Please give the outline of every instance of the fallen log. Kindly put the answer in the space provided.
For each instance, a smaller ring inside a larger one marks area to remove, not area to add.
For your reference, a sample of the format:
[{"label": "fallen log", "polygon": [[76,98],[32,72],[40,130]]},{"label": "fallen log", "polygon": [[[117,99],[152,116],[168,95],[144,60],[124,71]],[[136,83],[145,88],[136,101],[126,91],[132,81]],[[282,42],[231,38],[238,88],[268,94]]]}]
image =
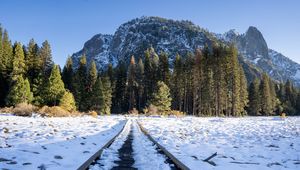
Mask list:
[{"label": "fallen log", "polygon": [[216,163],[212,161],[209,160],[211,159],[216,156],[217,156],[217,152],[216,152],[207,158],[203,160],[202,161],[206,162],[212,165],[212,166],[216,166]]}]

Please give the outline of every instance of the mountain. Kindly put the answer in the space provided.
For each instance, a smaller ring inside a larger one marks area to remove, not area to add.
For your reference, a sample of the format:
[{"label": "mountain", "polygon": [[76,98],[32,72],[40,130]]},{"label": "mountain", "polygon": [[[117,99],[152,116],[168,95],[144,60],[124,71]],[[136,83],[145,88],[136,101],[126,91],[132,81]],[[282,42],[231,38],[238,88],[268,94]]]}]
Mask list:
[{"label": "mountain", "polygon": [[257,28],[250,26],[245,34],[240,34],[233,30],[231,30],[221,35],[216,35],[221,41],[236,44],[240,55],[248,62],[260,69],[264,72],[268,73],[273,79],[278,81],[283,82],[289,79],[293,81],[298,85],[300,85],[300,65],[278,52],[274,50],[268,48],[268,46],[261,32]]},{"label": "mountain", "polygon": [[178,21],[156,17],[141,17],[130,21],[121,25],[113,35],[109,35],[97,34],[85,43],[83,49],[78,52],[73,54],[72,58],[76,66],[82,53],[86,55],[88,63],[93,59],[97,64],[97,68],[101,69],[105,69],[108,63],[112,63],[114,66],[120,61],[124,61],[128,63],[132,54],[136,57],[143,57],[144,52],[148,47],[153,47],[156,52],[164,51],[168,53],[171,64],[177,52],[184,57],[188,52],[192,52],[197,48],[202,48],[206,45],[211,46],[213,42],[233,43],[237,46],[239,54],[239,59],[246,73],[248,80],[250,80],[257,76],[260,76],[262,72],[266,72],[275,80],[282,82],[290,79],[300,86],[300,65],[294,62],[278,52],[269,48],[262,34],[257,28],[250,26],[245,34],[239,34],[234,30],[230,30],[223,34],[212,33],[196,25],[189,21]]}]

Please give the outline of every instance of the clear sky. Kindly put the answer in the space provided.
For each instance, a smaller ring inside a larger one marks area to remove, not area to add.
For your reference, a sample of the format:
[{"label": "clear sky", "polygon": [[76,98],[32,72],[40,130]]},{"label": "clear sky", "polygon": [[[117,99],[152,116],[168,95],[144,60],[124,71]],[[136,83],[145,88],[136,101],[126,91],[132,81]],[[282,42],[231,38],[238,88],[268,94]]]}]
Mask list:
[{"label": "clear sky", "polygon": [[0,0],[0,22],[3,27],[7,29],[13,42],[18,41],[27,44],[32,37],[40,44],[46,39],[50,42],[54,61],[62,66],[66,62],[66,57],[78,51],[82,48],[84,43],[94,35],[100,33],[113,34],[119,25],[132,19],[143,16],[157,16],[179,20],[189,20],[202,27],[217,33],[222,33],[234,28],[240,33],[244,33],[250,25],[255,26],[262,32],[267,42],[269,47],[278,51],[300,64],[300,0],[197,0],[94,0]]}]

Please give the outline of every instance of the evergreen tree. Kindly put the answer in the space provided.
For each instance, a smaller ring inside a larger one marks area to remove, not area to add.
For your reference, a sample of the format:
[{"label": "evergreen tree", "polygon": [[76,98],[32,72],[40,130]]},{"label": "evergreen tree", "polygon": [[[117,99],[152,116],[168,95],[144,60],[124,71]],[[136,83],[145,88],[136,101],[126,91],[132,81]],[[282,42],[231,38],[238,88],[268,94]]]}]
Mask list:
[{"label": "evergreen tree", "polygon": [[153,82],[154,78],[152,65],[150,58],[150,52],[148,48],[145,52],[145,57],[144,66],[145,78],[146,76],[144,83],[144,101],[147,102],[148,102],[150,98],[152,93],[153,93],[153,87],[154,89]]},{"label": "evergreen tree", "polygon": [[108,65],[106,77],[107,75],[110,79],[112,87],[114,87],[114,73],[113,66],[110,62]]},{"label": "evergreen tree", "polygon": [[47,100],[45,96],[46,96],[45,89],[44,89],[47,85],[47,80],[45,80],[45,78],[42,74],[42,72],[41,72],[35,77],[34,77],[33,81],[31,85],[32,85],[32,90],[34,98],[33,100],[33,104],[38,105],[36,106],[41,106],[45,104],[46,104],[46,100]]},{"label": "evergreen tree", "polygon": [[[247,114],[246,110],[245,110],[248,105],[249,101],[248,96],[248,92],[247,79],[246,79],[244,71],[242,67],[240,65],[240,109],[241,109],[240,111],[242,115],[246,115]],[[275,91],[274,92],[275,94]]]},{"label": "evergreen tree", "polygon": [[47,40],[43,42],[42,45],[41,49],[39,51],[39,55],[41,59],[41,64],[44,74],[44,75],[49,76],[51,71],[54,64],[53,60],[52,59],[51,49],[50,45]]},{"label": "evergreen tree", "polygon": [[14,51],[13,68],[11,76],[13,80],[14,80],[16,76],[23,76],[25,72],[25,65],[24,54],[22,46],[20,43],[16,43],[15,46]]},{"label": "evergreen tree", "polygon": [[[3,57],[2,59],[3,49],[2,45],[3,31],[0,23],[0,61],[2,61]],[[0,65],[0,72],[1,74],[1,70],[2,68],[0,63]]]},{"label": "evergreen tree", "polygon": [[104,77],[102,81],[103,87],[103,92],[102,90],[103,96],[103,105],[101,113],[105,114],[109,114],[111,113],[112,97],[112,91],[110,82],[109,77]]},{"label": "evergreen tree", "polygon": [[103,86],[101,80],[102,79],[98,76],[94,86],[93,89],[91,97],[91,109],[97,111],[99,113],[103,112],[102,111],[103,106],[104,108],[104,101],[103,90]]},{"label": "evergreen tree", "polygon": [[137,106],[138,110],[140,110],[145,107],[145,101],[143,97],[144,95],[144,80],[145,82],[144,75],[144,65],[142,59],[140,58],[138,63],[137,66],[137,72],[136,74],[138,90],[137,89],[138,94],[137,101]]},{"label": "evergreen tree", "polygon": [[170,90],[166,84],[164,82],[160,81],[157,84],[157,89],[153,95],[153,97],[151,101],[151,104],[157,107],[159,111],[163,113],[163,112],[168,111],[170,110],[171,104],[172,98],[171,100],[170,94]]},{"label": "evergreen tree", "polygon": [[97,74],[98,76],[96,65],[94,61],[92,61],[89,69],[87,80],[87,87],[86,87],[88,92],[91,92],[93,88],[94,84],[95,85],[97,78]]},{"label": "evergreen tree", "polygon": [[202,88],[204,83],[203,82],[203,57],[202,53],[200,49],[197,49],[195,52],[195,62],[192,69],[193,81],[193,115],[198,115],[198,116],[202,115],[201,109],[202,107]]},{"label": "evergreen tree", "polygon": [[67,90],[66,90],[61,98],[59,102],[59,106],[64,109],[70,112],[74,111],[76,110],[76,106],[74,97],[72,93]]},{"label": "evergreen tree", "polygon": [[260,86],[260,95],[262,96],[261,99],[261,110],[262,114],[267,116],[272,114],[273,112],[272,101],[272,97],[270,91],[269,79],[267,75],[265,74],[263,74],[262,80]]},{"label": "evergreen tree", "polygon": [[116,82],[113,94],[113,107],[111,108],[115,109],[112,111],[115,113],[120,113],[128,111],[128,100],[126,96],[126,86],[127,76],[126,67],[125,63],[121,62],[120,62],[116,69]]},{"label": "evergreen tree", "polygon": [[240,86],[240,82],[239,65],[237,55],[237,49],[232,45],[229,50],[230,53],[232,66],[231,71],[231,90],[232,94],[231,97],[232,101],[231,114],[234,116],[240,116],[241,112],[242,110],[243,112],[243,108],[240,107]]},{"label": "evergreen tree", "polygon": [[193,108],[193,97],[192,78],[193,80],[192,74],[192,70],[194,62],[194,57],[192,53],[187,53],[187,56],[185,57],[183,69],[183,73],[184,93],[183,105],[183,109],[185,113],[192,114]]},{"label": "evergreen tree", "polygon": [[2,43],[2,55],[0,59],[1,59],[0,64],[0,70],[1,70],[4,77],[8,77],[12,69],[13,50],[12,48],[11,41],[9,39],[8,34],[6,30],[4,30],[3,38]]},{"label": "evergreen tree", "polygon": [[71,57],[68,57],[67,61],[63,69],[62,76],[63,81],[65,85],[66,89],[71,90],[69,91],[73,92],[72,83],[72,79],[74,75],[73,70],[73,61]]},{"label": "evergreen tree", "polygon": [[129,110],[131,110],[136,107],[136,92],[137,88],[136,75],[136,65],[134,56],[132,56],[130,62],[129,69],[128,67],[127,82],[127,91],[129,99],[128,102]]},{"label": "evergreen tree", "polygon": [[86,100],[88,95],[87,92],[86,86],[87,84],[87,64],[86,57],[84,54],[80,59],[79,66],[73,78],[73,85],[74,91],[73,93],[79,110],[82,111],[87,111],[87,100]]},{"label": "evergreen tree", "polygon": [[170,78],[171,76],[169,68],[169,63],[167,54],[165,52],[161,52],[159,56],[159,80],[164,82],[168,85],[170,85]]},{"label": "evergreen tree", "polygon": [[260,100],[261,98],[259,90],[259,81],[257,77],[256,79],[254,79],[251,83],[249,87],[249,104],[248,111],[249,115],[250,115],[254,116],[259,115],[260,109]]},{"label": "evergreen tree", "polygon": [[47,105],[54,106],[58,105],[61,99],[65,92],[64,84],[61,78],[59,67],[58,65],[54,65],[51,72],[46,89],[46,96],[47,98],[45,100],[47,104]]},{"label": "evergreen tree", "polygon": [[37,44],[35,43],[34,39],[31,39],[28,45],[26,52],[25,65],[27,66],[26,75],[28,78],[31,84],[33,84],[34,80],[38,75],[42,73],[41,66],[41,57],[40,59],[38,52],[39,54],[39,48]]},{"label": "evergreen tree", "polygon": [[183,77],[183,65],[182,61],[181,56],[177,54],[174,61],[174,70],[172,76],[172,82],[171,87],[172,93],[173,103],[173,107],[174,109],[182,111],[182,102],[184,93]]},{"label": "evergreen tree", "polygon": [[25,81],[21,75],[16,75],[18,76],[15,76],[14,80],[12,83],[9,93],[7,97],[7,105],[12,106],[14,106],[20,103],[29,103],[32,101],[33,95],[30,90],[30,85],[28,79],[25,79]]},{"label": "evergreen tree", "polygon": [[292,115],[295,114],[296,110],[295,111],[296,103],[297,95],[296,97],[297,92],[295,91],[293,86],[290,80],[287,80],[284,86],[284,90],[283,105],[283,111],[287,113],[288,114]]},{"label": "evergreen tree", "polygon": [[92,61],[92,62],[89,69],[88,73],[86,89],[86,94],[87,94],[85,99],[86,101],[84,102],[86,106],[86,110],[90,110],[93,105],[93,102],[95,101],[92,101],[93,97],[94,90],[98,75],[96,65],[94,61]]},{"label": "evergreen tree", "polygon": [[5,100],[7,97],[11,83],[10,77],[12,69],[13,49],[6,30],[5,29],[2,35],[2,28],[0,29],[1,41],[0,39],[1,42],[0,47],[1,45],[0,64],[0,106],[4,106],[6,102]]}]

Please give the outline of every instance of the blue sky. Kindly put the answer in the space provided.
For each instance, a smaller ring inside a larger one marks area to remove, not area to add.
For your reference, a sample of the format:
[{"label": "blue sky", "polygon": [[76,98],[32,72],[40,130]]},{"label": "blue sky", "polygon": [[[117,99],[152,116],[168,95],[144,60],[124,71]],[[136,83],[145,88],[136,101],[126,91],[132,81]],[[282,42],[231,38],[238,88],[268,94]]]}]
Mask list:
[{"label": "blue sky", "polygon": [[40,44],[46,39],[50,42],[54,61],[62,66],[65,62],[67,56],[82,49],[84,43],[94,35],[100,33],[113,34],[119,25],[129,20],[143,16],[158,16],[172,19],[183,20],[190,20],[201,27],[206,28],[213,32],[222,33],[234,28],[241,33],[245,32],[249,26],[256,26],[263,34],[270,48],[277,50],[300,64],[300,0],[253,0],[249,1],[239,0],[147,0],[46,0],[0,0],[0,24],[9,31],[10,38],[14,41],[19,41],[25,44],[33,37]]}]

